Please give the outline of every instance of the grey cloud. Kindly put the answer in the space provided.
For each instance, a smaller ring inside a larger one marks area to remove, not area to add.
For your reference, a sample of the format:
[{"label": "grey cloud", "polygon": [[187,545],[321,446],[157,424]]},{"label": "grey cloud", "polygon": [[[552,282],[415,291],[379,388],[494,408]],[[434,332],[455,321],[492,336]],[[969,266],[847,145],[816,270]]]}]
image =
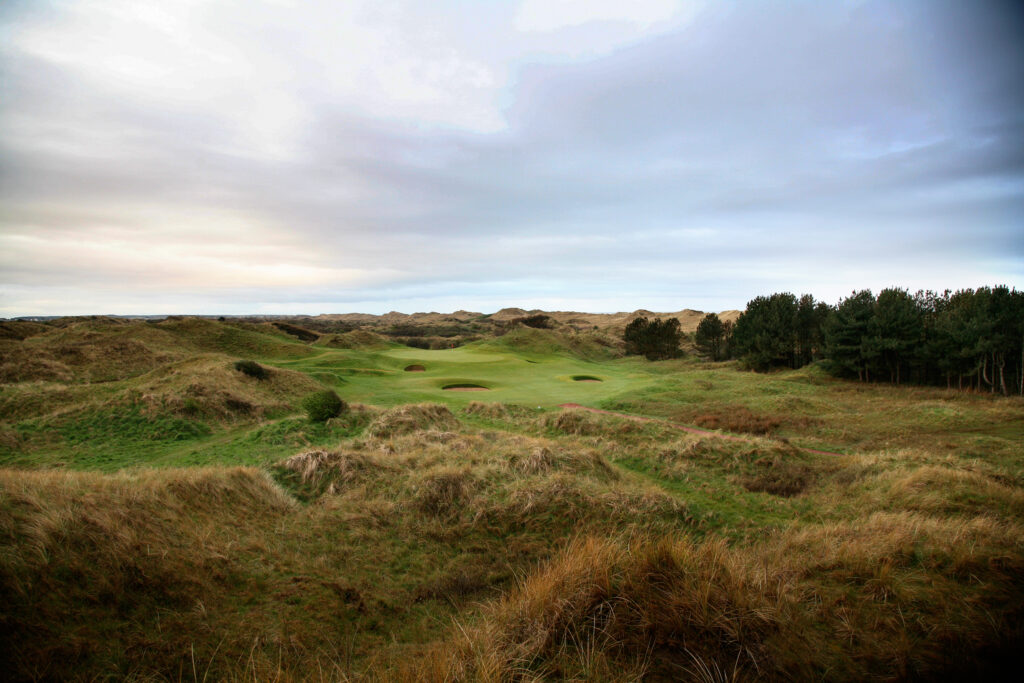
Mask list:
[{"label": "grey cloud", "polygon": [[[483,134],[368,118],[336,105],[327,92],[310,92],[304,102],[307,123],[291,158],[249,157],[230,144],[232,115],[139,100],[128,101],[35,58],[4,51],[0,143],[0,235],[19,225],[56,236],[98,223],[146,233],[150,225],[117,205],[152,205],[185,219],[193,209],[240,211],[279,231],[282,245],[309,244],[311,261],[395,271],[372,289],[261,289],[216,293],[226,301],[397,301],[473,290],[512,298],[584,289],[598,297],[631,288],[640,297],[676,286],[681,307],[690,296],[721,301],[719,273],[730,272],[731,308],[800,271],[808,259],[842,272],[851,258],[896,281],[909,260],[915,270],[967,258],[979,276],[1003,262],[995,278],[1020,275],[1024,203],[1024,64],[1020,17],[1008,4],[864,3],[715,5],[687,27],[588,61],[524,65],[516,76],[505,131]],[[25,262],[4,272],[4,282],[102,282],[104,275],[70,267],[62,276]],[[529,241],[546,234],[575,238],[547,243]],[[878,245],[899,244],[899,257]]]}]

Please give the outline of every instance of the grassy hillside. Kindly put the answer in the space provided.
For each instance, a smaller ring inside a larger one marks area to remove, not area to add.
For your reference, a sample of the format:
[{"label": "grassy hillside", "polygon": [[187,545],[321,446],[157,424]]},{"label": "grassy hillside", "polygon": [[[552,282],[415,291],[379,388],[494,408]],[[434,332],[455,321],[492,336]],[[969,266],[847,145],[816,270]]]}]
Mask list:
[{"label": "grassy hillside", "polygon": [[[183,319],[154,324],[90,320],[4,330],[0,408],[0,664],[12,680],[681,680],[794,680],[935,679],[1000,672],[1024,641],[1024,401],[927,389],[854,384],[829,378],[813,368],[759,376],[726,364],[617,358],[592,339],[569,332],[518,328],[502,336],[444,351],[396,346],[367,330],[302,338],[270,325]],[[304,395],[331,387],[352,405],[327,423],[310,423],[298,406]],[[265,380],[235,370],[237,359],[254,359],[268,371]],[[559,407],[566,402],[621,412],[622,416]],[[475,384],[489,391],[452,392],[451,384]]]}]

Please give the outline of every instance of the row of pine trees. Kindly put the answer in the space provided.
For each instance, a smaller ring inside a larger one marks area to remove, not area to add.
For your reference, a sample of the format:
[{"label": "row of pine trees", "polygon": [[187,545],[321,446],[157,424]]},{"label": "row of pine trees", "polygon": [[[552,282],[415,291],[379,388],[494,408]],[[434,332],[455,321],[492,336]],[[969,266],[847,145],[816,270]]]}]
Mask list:
[{"label": "row of pine trees", "polygon": [[713,359],[737,358],[750,367],[762,371],[777,367],[797,368],[817,360],[834,374],[866,381],[938,385],[996,393],[1024,395],[1024,293],[1004,286],[942,292],[920,291],[913,295],[900,288],[885,289],[876,296],[869,290],[856,291],[833,307],[810,296],[781,293],[754,298],[734,324],[728,326],[711,313],[702,320],[695,335],[696,346]]}]

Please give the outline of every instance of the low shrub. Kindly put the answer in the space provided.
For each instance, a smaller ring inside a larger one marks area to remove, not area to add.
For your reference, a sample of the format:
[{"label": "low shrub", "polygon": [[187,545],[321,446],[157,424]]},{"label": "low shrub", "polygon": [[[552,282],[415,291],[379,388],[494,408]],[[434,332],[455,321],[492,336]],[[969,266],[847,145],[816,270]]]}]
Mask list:
[{"label": "low shrub", "polygon": [[325,390],[306,397],[301,403],[311,422],[324,422],[339,415],[347,408],[347,404],[332,390]]},{"label": "low shrub", "polygon": [[255,379],[260,380],[266,379],[269,375],[267,369],[256,362],[251,360],[239,360],[234,365],[235,370]]}]

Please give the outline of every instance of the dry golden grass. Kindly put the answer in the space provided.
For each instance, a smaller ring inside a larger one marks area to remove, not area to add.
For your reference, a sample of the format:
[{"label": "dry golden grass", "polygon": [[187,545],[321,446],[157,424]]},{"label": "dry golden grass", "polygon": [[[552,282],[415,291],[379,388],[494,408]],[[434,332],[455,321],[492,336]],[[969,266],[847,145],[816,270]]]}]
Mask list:
[{"label": "dry golden grass", "polygon": [[523,475],[532,475],[561,471],[583,474],[600,479],[617,479],[620,473],[596,450],[589,448],[565,448],[549,439],[516,436],[511,441],[516,447],[506,461],[506,465],[512,472]]},{"label": "dry golden grass", "polygon": [[422,513],[435,517],[446,517],[466,510],[475,494],[483,484],[469,468],[440,467],[431,469],[422,474],[415,483],[415,506]]},{"label": "dry golden grass", "polygon": [[542,420],[543,425],[549,429],[565,434],[579,436],[600,434],[605,428],[601,421],[601,419],[586,411],[579,409],[567,409],[545,416]]},{"label": "dry golden grass", "polygon": [[861,522],[818,525],[786,532],[753,547],[731,548],[720,541],[580,538],[556,559],[522,580],[516,591],[489,607],[481,624],[456,630],[448,650],[431,662],[425,680],[599,680],[610,674],[608,680],[680,680],[808,679],[855,680],[884,676],[920,678],[973,669],[998,671],[1022,636],[1020,619],[1024,592],[1021,527],[982,518],[959,522],[902,514],[878,513]]},{"label": "dry golden grass", "polygon": [[[150,626],[136,622],[163,615],[168,632],[162,642],[151,642],[146,651],[159,668],[179,659],[175,650],[196,637],[197,629],[241,569],[229,548],[295,511],[295,503],[262,471],[251,469],[191,469],[112,474],[0,470],[0,595],[4,604],[3,631],[19,637],[0,638],[0,659],[14,679],[92,677],[104,671],[124,670],[125,642],[147,643]],[[83,677],[81,666],[93,672]]]},{"label": "dry golden grass", "polygon": [[441,404],[424,403],[397,407],[385,411],[372,422],[366,431],[367,435],[374,438],[387,438],[429,428],[442,429],[452,429],[458,426],[458,420],[447,407]]},{"label": "dry golden grass", "polygon": [[351,485],[369,473],[393,467],[366,453],[347,451],[335,451],[313,450],[297,454],[287,459],[280,464],[281,469],[295,473],[303,484],[318,486],[327,480],[325,492],[331,494],[337,493],[343,486]]},{"label": "dry golden grass", "polygon": [[154,340],[151,335],[143,334],[142,324],[84,321],[76,321],[63,328],[53,326],[16,340],[7,339],[0,343],[0,382],[9,383],[32,381],[89,382],[104,382],[137,376],[181,356],[165,339]]}]

